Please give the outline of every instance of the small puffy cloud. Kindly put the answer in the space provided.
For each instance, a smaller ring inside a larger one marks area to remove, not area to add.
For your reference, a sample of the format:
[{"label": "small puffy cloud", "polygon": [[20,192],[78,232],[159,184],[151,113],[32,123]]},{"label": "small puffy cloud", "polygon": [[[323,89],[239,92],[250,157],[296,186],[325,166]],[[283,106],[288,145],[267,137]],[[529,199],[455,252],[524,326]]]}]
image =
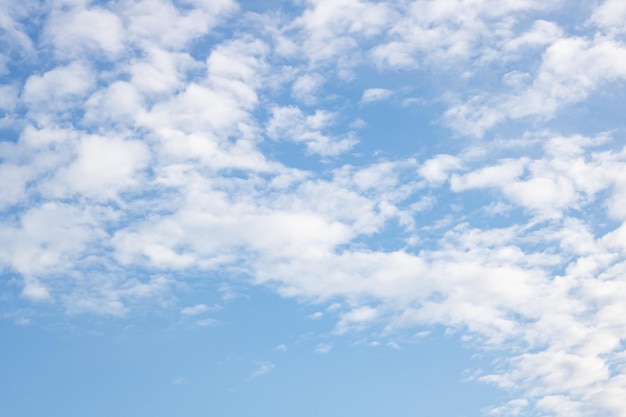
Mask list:
[{"label": "small puffy cloud", "polygon": [[435,186],[440,185],[448,179],[451,172],[462,167],[462,160],[456,156],[445,154],[440,154],[424,162],[418,169],[419,175],[423,177],[431,184]]},{"label": "small puffy cloud", "polygon": [[77,57],[85,53],[92,53],[101,54],[108,57],[114,57],[123,51],[125,44],[125,34],[122,22],[116,14],[102,7],[83,8],[79,2],[66,9],[53,10],[47,23],[46,30],[49,40],[55,48],[55,53],[61,57]]},{"label": "small puffy cloud", "polygon": [[367,122],[360,118],[356,118],[352,123],[350,123],[349,127],[352,129],[362,129],[366,127],[367,127]]},{"label": "small puffy cloud", "polygon": [[292,96],[297,99],[300,100],[306,104],[314,104],[317,100],[317,93],[324,83],[325,81],[324,77],[316,72],[311,74],[305,74],[298,77],[294,82],[292,86]]},{"label": "small puffy cloud", "polygon": [[387,100],[389,98],[393,95],[393,91],[387,89],[379,88],[372,88],[370,89],[366,89],[363,93],[360,102],[363,104]]},{"label": "small puffy cloud", "polygon": [[319,343],[315,348],[315,353],[323,355],[327,354],[331,351],[332,347],[331,345],[323,343]]},{"label": "small puffy cloud", "polygon": [[340,320],[337,325],[335,331],[339,333],[343,333],[353,329],[359,329],[377,319],[380,315],[380,311],[374,308],[367,306],[356,308],[342,315]]},{"label": "small puffy cloud", "polygon": [[323,110],[317,110],[314,114],[306,115],[297,107],[288,106],[272,108],[272,116],[267,125],[266,130],[269,137],[275,140],[282,140],[305,144],[309,152],[325,156],[336,156],[352,148],[357,142],[352,133],[337,135],[326,133],[335,124],[336,114]]},{"label": "small puffy cloud", "polygon": [[22,100],[28,105],[30,109],[39,112],[60,109],[58,110],[66,109],[68,106],[75,105],[75,100],[86,96],[93,87],[96,79],[94,71],[86,65],[78,61],[76,61],[64,66],[59,66],[40,75],[31,75],[27,80],[24,86],[22,94]]},{"label": "small puffy cloud", "polygon": [[399,350],[400,348],[399,344],[396,342],[394,341],[390,341],[386,343],[386,346],[390,348],[395,350]]},{"label": "small puffy cloud", "polygon": [[397,15],[391,4],[357,1],[339,1],[324,0],[309,4],[304,11],[294,22],[294,26],[302,31],[301,35],[304,40],[301,47],[306,57],[313,63],[330,62],[338,66],[341,71],[349,72],[350,67],[354,64],[351,59],[357,49],[359,40],[375,36],[385,30]]},{"label": "small puffy cloud", "polygon": [[396,173],[393,171],[397,168],[397,164],[384,162],[378,164],[374,164],[355,172],[354,177],[355,182],[361,189],[379,189],[377,190],[392,189],[397,184],[398,180]]},{"label": "small puffy cloud", "polygon": [[205,312],[209,311],[209,307],[207,305],[203,304],[196,304],[198,305],[187,307],[181,309],[181,314],[185,316],[193,316],[201,314]]},{"label": "small puffy cloud", "polygon": [[221,299],[225,302],[230,302],[234,300],[243,296],[245,296],[244,295],[235,290],[233,287],[225,283],[221,285],[220,284],[219,291]]},{"label": "small puffy cloud", "polygon": [[439,1],[435,2],[419,1],[408,2],[401,10],[401,17],[394,20],[390,30],[395,36],[389,37],[376,44],[371,50],[371,57],[376,65],[382,68],[407,69],[427,65],[444,71],[455,65],[461,65],[469,61],[474,61],[479,65],[486,61],[504,57],[494,57],[494,49],[500,51],[502,42],[517,34],[517,19],[506,19],[519,14],[528,13],[550,7],[546,2],[536,1],[513,2],[503,3],[496,10],[490,0],[480,0],[470,3],[451,1]]},{"label": "small puffy cloud", "polygon": [[21,214],[19,224],[9,224],[5,222],[0,222],[0,233],[7,238],[0,241],[0,264],[4,267],[8,267],[24,276],[25,284],[25,295],[38,299],[47,298],[48,291],[46,288],[49,283],[43,282],[39,277],[65,269],[88,248],[90,243],[94,244],[99,240],[101,233],[95,215],[89,210],[71,205],[54,202],[47,202],[42,205],[31,207]]},{"label": "small puffy cloud", "polygon": [[143,98],[136,87],[131,83],[123,81],[116,81],[108,86],[108,87],[97,92],[90,97],[86,103],[86,108],[85,121],[92,125],[98,125],[104,121],[108,121],[112,123],[127,123],[130,121],[136,122],[145,118],[146,114]]},{"label": "small puffy cloud", "polygon": [[523,174],[527,164],[527,160],[516,160],[512,159],[502,161],[497,165],[490,166],[485,168],[462,175],[453,175],[450,181],[450,188],[454,191],[462,191],[475,188],[502,187],[506,186],[512,183]]},{"label": "small puffy cloud", "polygon": [[36,301],[41,301],[46,300],[50,298],[50,294],[47,288],[43,285],[36,279],[24,279],[24,287],[22,291],[22,296],[31,300]]},{"label": "small puffy cloud", "polygon": [[126,3],[121,16],[127,28],[127,38],[141,45],[152,44],[160,45],[170,50],[183,48],[194,39],[208,33],[227,16],[237,10],[237,4],[234,0],[196,1],[187,2],[190,7],[177,7],[173,2],[167,2],[145,0]]},{"label": "small puffy cloud", "polygon": [[197,64],[187,53],[173,52],[156,47],[151,47],[146,50],[146,57],[136,58],[130,65],[129,71],[131,76],[131,84],[139,91],[148,94],[153,95],[165,93],[172,93],[178,88],[182,87],[186,79],[186,72],[197,66]]},{"label": "small puffy cloud", "polygon": [[339,311],[342,307],[340,303],[332,303],[326,310],[329,312],[334,312]]},{"label": "small puffy cloud", "polygon": [[45,193],[51,196],[62,197],[77,193],[100,200],[113,199],[119,191],[139,184],[138,174],[147,164],[150,157],[149,151],[144,142],[137,140],[125,140],[113,137],[88,136],[80,141],[77,151],[77,158],[71,165],[58,171],[57,175],[41,185]]}]

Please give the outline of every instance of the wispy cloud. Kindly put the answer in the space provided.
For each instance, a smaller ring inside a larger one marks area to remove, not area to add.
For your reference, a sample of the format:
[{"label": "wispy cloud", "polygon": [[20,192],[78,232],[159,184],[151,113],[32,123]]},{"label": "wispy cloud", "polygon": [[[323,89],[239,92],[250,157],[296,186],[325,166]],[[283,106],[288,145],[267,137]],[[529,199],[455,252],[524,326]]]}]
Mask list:
[{"label": "wispy cloud", "polygon": [[360,102],[363,104],[371,103],[372,102],[383,101],[391,97],[393,93],[391,90],[380,88],[373,88],[364,90]]},{"label": "wispy cloud", "polygon": [[214,312],[220,310],[222,306],[216,305],[212,306],[208,306],[205,304],[196,304],[196,305],[185,307],[180,310],[181,314],[185,316],[194,316],[202,314],[206,312]]},{"label": "wispy cloud", "polygon": [[172,384],[176,385],[180,385],[188,383],[188,379],[187,378],[183,376],[178,376],[180,377],[176,377],[172,382]]},{"label": "wispy cloud", "polygon": [[315,348],[315,352],[322,355],[328,354],[331,351],[332,347],[331,345],[323,343],[318,343]]},{"label": "wispy cloud", "polygon": [[264,361],[259,363],[257,369],[245,380],[250,381],[251,381],[258,378],[263,376],[273,371],[275,367],[275,364],[271,362]]}]

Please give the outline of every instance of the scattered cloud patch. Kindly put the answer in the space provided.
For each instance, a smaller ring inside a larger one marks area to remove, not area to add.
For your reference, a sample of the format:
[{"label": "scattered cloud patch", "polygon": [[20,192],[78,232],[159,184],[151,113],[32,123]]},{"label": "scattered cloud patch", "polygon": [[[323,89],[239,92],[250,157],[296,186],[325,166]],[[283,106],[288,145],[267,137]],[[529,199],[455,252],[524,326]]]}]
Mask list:
[{"label": "scattered cloud patch", "polygon": [[331,345],[323,343],[319,343],[315,348],[315,353],[322,355],[328,354],[331,351],[332,347]]},{"label": "scattered cloud patch", "polygon": [[219,320],[210,318],[206,319],[197,320],[196,322],[196,326],[201,327],[212,327],[216,326],[221,323],[220,322]]},{"label": "scattered cloud patch", "polygon": [[363,93],[360,102],[363,104],[387,100],[393,95],[393,91],[387,89],[379,88],[371,88],[363,91]]},{"label": "scattered cloud patch", "polygon": [[209,311],[209,307],[207,305],[203,304],[196,304],[198,305],[187,307],[181,309],[181,314],[185,316],[193,316],[201,314],[205,312]]},{"label": "scattered cloud patch", "polygon": [[399,350],[400,348],[399,344],[396,342],[394,341],[390,341],[386,343],[386,346],[390,348],[395,350]]},{"label": "scattered cloud patch", "polygon": [[275,364],[271,362],[264,361],[259,363],[257,369],[245,380],[250,381],[251,381],[261,377],[273,371],[275,367]]},{"label": "scattered cloud patch", "polygon": [[308,316],[309,319],[313,320],[317,320],[323,317],[324,314],[323,313],[318,311]]},{"label": "scattered cloud patch", "polygon": [[[129,321],[163,310],[185,317],[192,327],[211,327],[223,322],[205,316],[218,308],[196,303],[209,280],[227,310],[245,301],[260,309],[251,293],[256,286],[314,306],[306,326],[317,327],[334,318],[336,327],[312,349],[319,354],[329,354],[335,339],[358,335],[372,345],[400,349],[401,336],[427,344],[438,325],[494,360],[476,381],[498,387],[512,396],[484,411],[489,415],[623,416],[626,387],[623,380],[626,249],[626,153],[621,107],[626,72],[625,3],[615,0],[587,4],[575,22],[561,1],[312,1],[276,12],[251,12],[232,1],[138,1],[3,5],[0,63],[0,135],[0,270],[13,281],[2,293],[3,316],[17,325],[38,324],[37,315],[19,316],[25,308],[46,315],[88,316]],[[385,105],[400,91],[413,95],[384,123],[366,114]],[[259,362],[248,382],[272,372],[274,362]]]}]

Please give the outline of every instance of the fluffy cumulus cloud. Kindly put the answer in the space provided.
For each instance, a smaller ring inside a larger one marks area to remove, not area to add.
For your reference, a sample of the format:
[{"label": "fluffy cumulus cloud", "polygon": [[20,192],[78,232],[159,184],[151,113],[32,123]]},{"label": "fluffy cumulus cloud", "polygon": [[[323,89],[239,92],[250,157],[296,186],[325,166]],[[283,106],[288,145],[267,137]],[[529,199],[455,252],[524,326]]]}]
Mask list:
[{"label": "fluffy cumulus cloud", "polygon": [[[626,78],[626,8],[620,0],[607,0],[581,9],[584,21],[571,21],[564,2],[524,0],[308,1],[282,13],[251,12],[231,1],[124,0],[115,2],[63,1],[20,5],[6,2],[1,6],[0,101],[0,270],[7,279],[9,306],[78,314],[131,317],[136,308],[172,309],[184,317],[202,317],[215,308],[192,302],[177,305],[175,294],[196,272],[243,277],[246,284],[264,286],[295,300],[336,306],[310,318],[335,317],[334,337],[375,329],[383,336],[443,325],[477,347],[501,355],[494,368],[474,378],[509,392],[513,399],[485,410],[485,415],[626,416],[626,306],[626,145],[622,115],[614,110],[625,98],[621,88]],[[428,109],[432,137],[415,128],[414,117],[392,99],[412,95]],[[258,362],[249,382],[275,370],[273,362]],[[368,130],[369,123],[388,116],[386,128]],[[331,344],[319,343],[314,352],[332,355]],[[410,154],[388,143],[413,143]]]}]

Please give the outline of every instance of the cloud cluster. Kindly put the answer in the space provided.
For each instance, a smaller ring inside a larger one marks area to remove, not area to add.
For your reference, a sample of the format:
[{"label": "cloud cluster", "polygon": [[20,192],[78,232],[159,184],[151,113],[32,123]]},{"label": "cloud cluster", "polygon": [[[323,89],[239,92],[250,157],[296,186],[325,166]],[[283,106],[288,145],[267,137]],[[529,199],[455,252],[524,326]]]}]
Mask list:
[{"label": "cloud cluster", "polygon": [[[388,2],[318,0],[306,3],[294,16],[248,14],[232,1],[189,1],[183,6],[164,0],[126,0],[106,4],[68,1],[26,6],[4,3],[2,45],[22,45],[1,49],[0,74],[12,75],[0,89],[1,126],[8,139],[0,144],[0,269],[18,276],[20,301],[41,307],[59,306],[68,314],[130,315],[137,304],[173,309],[172,292],[185,273],[226,271],[300,300],[338,303],[336,334],[378,328],[382,337],[418,326],[444,325],[475,346],[502,354],[496,368],[476,378],[510,391],[516,399],[487,411],[492,415],[626,416],[625,312],[626,286],[626,152],[620,131],[564,134],[541,125],[565,109],[626,78],[623,35],[625,13],[620,1],[607,0],[589,13],[584,32],[571,33],[549,16],[561,2],[465,0]],[[447,106],[438,121],[468,140],[466,146],[453,145],[444,153],[366,159],[353,158],[360,146],[350,109],[392,97],[397,91],[359,86],[351,97],[335,86],[358,81],[360,72],[386,75],[418,73],[446,83],[433,93]],[[528,123],[523,134],[504,139],[493,132],[510,119]],[[453,67],[470,64],[495,77],[497,86],[478,80],[481,71],[458,74]],[[177,308],[183,316],[195,317],[211,310],[205,304]],[[262,362],[249,380],[273,371],[274,363]],[[320,343],[315,352],[326,354],[332,346]],[[16,71],[20,60],[28,70]]]}]

